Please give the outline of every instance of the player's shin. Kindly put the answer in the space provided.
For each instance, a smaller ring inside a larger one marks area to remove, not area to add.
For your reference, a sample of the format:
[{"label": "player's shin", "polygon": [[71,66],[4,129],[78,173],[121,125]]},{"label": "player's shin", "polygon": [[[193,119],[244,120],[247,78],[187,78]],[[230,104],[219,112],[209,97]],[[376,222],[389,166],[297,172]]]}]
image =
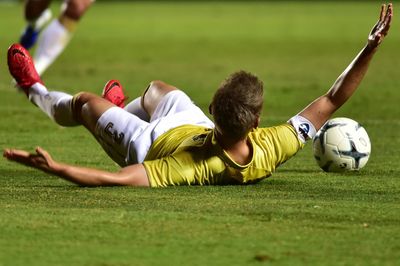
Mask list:
[{"label": "player's shin", "polygon": [[76,126],[80,124],[74,119],[71,104],[73,97],[70,95],[62,92],[52,91],[48,91],[45,86],[39,83],[35,83],[30,89],[29,93],[29,97],[30,101],[36,105],[54,121],[58,124],[62,126]]},{"label": "player's shin", "polygon": [[39,74],[42,75],[46,69],[50,66],[66,47],[70,40],[72,35],[72,31],[71,31],[57,19],[55,19],[43,30],[41,38],[40,38],[34,59],[36,68]]}]

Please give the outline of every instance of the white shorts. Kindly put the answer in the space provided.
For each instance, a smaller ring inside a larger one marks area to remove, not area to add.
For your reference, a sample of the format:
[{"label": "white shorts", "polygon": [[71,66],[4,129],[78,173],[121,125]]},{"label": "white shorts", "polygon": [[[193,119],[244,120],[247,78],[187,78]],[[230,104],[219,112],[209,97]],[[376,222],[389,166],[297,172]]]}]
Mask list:
[{"label": "white shorts", "polygon": [[149,123],[118,107],[113,107],[103,113],[97,122],[95,130],[95,137],[110,157],[117,163],[122,166],[143,162],[152,143],[161,135],[171,129],[186,124],[203,126],[209,128],[213,128],[214,124],[191,100],[183,91],[178,90],[174,90],[165,95],[157,107]]}]

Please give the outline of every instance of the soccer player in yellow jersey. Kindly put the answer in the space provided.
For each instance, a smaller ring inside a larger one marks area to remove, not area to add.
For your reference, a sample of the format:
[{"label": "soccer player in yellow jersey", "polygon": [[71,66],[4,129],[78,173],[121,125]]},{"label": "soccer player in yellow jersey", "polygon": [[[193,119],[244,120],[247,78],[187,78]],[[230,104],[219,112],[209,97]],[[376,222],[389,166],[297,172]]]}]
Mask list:
[{"label": "soccer player in yellow jersey", "polygon": [[394,8],[390,5],[382,5],[379,20],[370,33],[366,45],[334,83],[327,93],[318,98],[286,122],[275,127],[265,128],[258,127],[263,103],[263,84],[255,75],[242,71],[234,73],[223,82],[216,92],[211,102],[209,110],[214,119],[214,123],[195,105],[185,93],[172,86],[160,81],[151,82],[143,95],[124,106],[122,88],[118,81],[112,80],[107,83],[103,92],[103,98],[90,93],[81,93],[74,96],[64,93],[47,90],[40,78],[27,51],[19,45],[12,45],[8,52],[8,62],[10,72],[29,99],[57,123],[64,126],[84,125],[95,137],[112,159],[122,167],[118,172],[110,172],[65,164],[54,160],[44,149],[38,147],[33,155],[24,150],[6,149],[3,155],[9,160],[18,162],[59,176],[74,183],[87,186],[99,186],[122,185],[160,187],[178,185],[250,184],[269,176],[281,164],[293,156],[355,91],[367,71],[370,62],[378,47],[389,31]]}]

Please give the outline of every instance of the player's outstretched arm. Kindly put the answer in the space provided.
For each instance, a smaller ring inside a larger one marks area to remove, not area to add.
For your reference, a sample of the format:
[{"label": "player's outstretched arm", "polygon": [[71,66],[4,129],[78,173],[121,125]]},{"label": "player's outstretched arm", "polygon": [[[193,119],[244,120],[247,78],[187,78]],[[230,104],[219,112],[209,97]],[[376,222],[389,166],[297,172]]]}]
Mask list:
[{"label": "player's outstretched arm", "polygon": [[77,184],[85,186],[115,186],[119,185],[140,186],[149,186],[149,183],[146,172],[142,164],[138,164],[125,167],[114,173],[91,168],[87,168],[70,165],[58,162],[53,159],[48,152],[39,147],[37,147],[35,153],[32,154],[24,150],[8,149],[4,150],[3,156],[9,160],[41,170],[48,173],[54,174],[62,178]]},{"label": "player's outstretched arm", "polygon": [[314,126],[317,131],[331,116],[337,109],[345,103],[358,87],[368,69],[369,64],[378,47],[386,36],[389,30],[393,14],[393,7],[391,3],[387,5],[383,4],[381,8],[380,16],[378,21],[369,34],[367,44],[338,78],[327,93],[314,101],[298,114],[308,119]]}]

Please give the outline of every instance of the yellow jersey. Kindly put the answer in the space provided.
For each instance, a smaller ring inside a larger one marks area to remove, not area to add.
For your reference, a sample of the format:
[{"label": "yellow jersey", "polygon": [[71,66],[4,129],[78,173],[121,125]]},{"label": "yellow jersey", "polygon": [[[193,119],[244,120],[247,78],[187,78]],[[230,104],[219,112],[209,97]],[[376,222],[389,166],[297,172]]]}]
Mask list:
[{"label": "yellow jersey", "polygon": [[299,151],[305,145],[298,139],[298,135],[292,125],[287,123],[278,126],[265,128],[258,128],[249,133],[248,140],[252,148],[252,159],[247,165],[240,165],[234,162],[224,150],[216,142],[213,129],[190,125],[181,126],[170,130],[157,138],[151,147],[143,163],[147,173],[151,187],[161,187],[183,185],[215,185],[248,184],[257,182],[271,175],[278,166],[286,161]]}]

